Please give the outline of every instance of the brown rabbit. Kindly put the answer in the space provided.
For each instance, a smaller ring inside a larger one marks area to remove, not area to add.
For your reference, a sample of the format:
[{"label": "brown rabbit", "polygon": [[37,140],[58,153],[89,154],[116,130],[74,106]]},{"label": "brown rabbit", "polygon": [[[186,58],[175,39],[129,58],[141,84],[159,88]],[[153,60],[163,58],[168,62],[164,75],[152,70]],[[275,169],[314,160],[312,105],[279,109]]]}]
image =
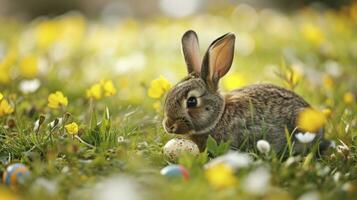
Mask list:
[{"label": "brown rabbit", "polygon": [[[201,152],[204,148],[209,134],[218,141],[231,141],[231,147],[234,149],[240,148],[243,144],[254,145],[257,140],[264,139],[268,141],[276,152],[281,152],[287,143],[285,129],[286,127],[290,133],[297,132],[296,123],[296,119],[299,112],[305,108],[309,107],[309,104],[301,97],[289,90],[269,84],[255,84],[231,91],[227,94],[222,94],[218,91],[219,81],[229,70],[233,61],[234,53],[235,35],[230,32],[220,37],[211,43],[202,61],[199,54],[199,47],[197,35],[194,31],[190,30],[182,36],[182,48],[188,71],[188,76],[178,83],[168,92],[164,105],[164,116],[163,125],[167,133],[186,134],[199,146]],[[323,134],[321,131],[312,143],[323,139]],[[302,146],[298,141],[295,141],[295,150]],[[292,137],[294,141],[296,137]]]}]

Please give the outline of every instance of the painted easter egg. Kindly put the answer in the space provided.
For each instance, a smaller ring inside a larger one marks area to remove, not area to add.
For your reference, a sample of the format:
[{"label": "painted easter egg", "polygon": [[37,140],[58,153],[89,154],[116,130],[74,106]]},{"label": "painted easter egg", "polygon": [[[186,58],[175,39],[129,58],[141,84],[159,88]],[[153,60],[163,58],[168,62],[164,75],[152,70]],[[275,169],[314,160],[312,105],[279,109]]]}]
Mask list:
[{"label": "painted easter egg", "polygon": [[185,167],[181,165],[171,165],[164,167],[160,172],[161,175],[172,178],[178,178],[180,177],[187,181],[189,178],[189,173]]},{"label": "painted easter egg", "polygon": [[5,185],[10,186],[15,186],[19,183],[21,183],[23,182],[25,177],[29,175],[30,173],[29,169],[24,165],[19,163],[15,163],[17,164],[12,164],[8,166],[6,170],[3,174],[3,181]]},{"label": "painted easter egg", "polygon": [[163,148],[163,152],[165,157],[169,160],[175,163],[180,156],[181,155],[185,153],[188,153],[196,156],[197,155],[199,154],[199,150],[196,144],[190,140],[184,139],[175,138],[168,141]]}]

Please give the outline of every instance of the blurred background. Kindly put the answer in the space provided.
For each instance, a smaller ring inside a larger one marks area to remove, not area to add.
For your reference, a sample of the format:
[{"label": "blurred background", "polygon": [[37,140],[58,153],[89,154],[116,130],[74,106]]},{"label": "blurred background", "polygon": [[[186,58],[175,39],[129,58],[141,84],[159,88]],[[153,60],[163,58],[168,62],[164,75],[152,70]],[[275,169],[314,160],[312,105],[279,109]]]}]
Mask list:
[{"label": "blurred background", "polygon": [[351,0],[293,0],[289,1],[283,0],[222,0],[218,2],[213,0],[145,0],[145,4],[140,0],[63,0],[59,1],[37,0],[0,0],[0,15],[5,16],[11,16],[26,20],[45,15],[50,16],[60,15],[73,10],[79,11],[88,17],[95,18],[106,18],[135,17],[141,18],[162,15],[166,15],[174,17],[183,17],[195,13],[205,13],[209,10],[218,10],[230,6],[237,5],[243,3],[248,4],[256,8],[274,8],[286,12],[288,12],[308,6],[313,6],[317,8],[337,8],[351,3]]},{"label": "blurred background", "polygon": [[[290,88],[299,90],[313,101],[318,102],[325,101],[326,96],[308,95],[315,93],[317,89],[322,87],[329,91],[338,83],[345,83],[339,86],[357,93],[355,82],[356,77],[349,74],[355,74],[357,59],[357,39],[356,35],[357,13],[357,3],[346,0],[296,0],[292,1],[276,0],[224,0],[220,1],[208,0],[123,0],[119,1],[109,0],[65,0],[59,1],[37,0],[0,0],[0,89],[10,86],[14,89],[18,88],[17,83],[24,80],[37,79],[46,86],[45,90],[51,91],[60,89],[74,96],[85,93],[85,89],[90,85],[103,79],[112,79],[120,89],[118,93],[121,99],[139,103],[145,96],[151,80],[163,75],[173,84],[186,75],[186,68],[181,52],[181,37],[186,30],[193,29],[198,33],[202,55],[214,39],[228,32],[234,32],[237,36],[235,58],[231,71],[221,82],[223,90],[229,90],[256,82],[271,82],[281,85],[288,83]],[[296,87],[298,82],[303,87]],[[76,89],[70,86],[76,84]]]}]

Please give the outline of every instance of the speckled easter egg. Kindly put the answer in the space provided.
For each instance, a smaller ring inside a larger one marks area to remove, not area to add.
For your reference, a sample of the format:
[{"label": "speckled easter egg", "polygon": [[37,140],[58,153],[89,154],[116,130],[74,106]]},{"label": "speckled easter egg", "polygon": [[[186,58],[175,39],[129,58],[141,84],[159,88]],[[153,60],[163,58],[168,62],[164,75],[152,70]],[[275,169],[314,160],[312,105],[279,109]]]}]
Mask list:
[{"label": "speckled easter egg", "polygon": [[171,161],[173,162],[177,161],[181,154],[188,153],[196,156],[197,155],[199,154],[199,150],[196,144],[190,140],[176,138],[174,139],[169,140],[163,148],[163,152],[166,158]]},{"label": "speckled easter egg", "polygon": [[17,164],[12,164],[7,167],[5,172],[3,174],[3,181],[5,185],[10,186],[15,186],[19,183],[23,182],[25,177],[29,175],[30,174],[29,170],[26,166],[22,164],[16,163]]},{"label": "speckled easter egg", "polygon": [[171,178],[180,178],[180,177],[187,181],[189,178],[189,173],[185,167],[181,165],[171,165],[164,167],[160,172],[161,175]]}]

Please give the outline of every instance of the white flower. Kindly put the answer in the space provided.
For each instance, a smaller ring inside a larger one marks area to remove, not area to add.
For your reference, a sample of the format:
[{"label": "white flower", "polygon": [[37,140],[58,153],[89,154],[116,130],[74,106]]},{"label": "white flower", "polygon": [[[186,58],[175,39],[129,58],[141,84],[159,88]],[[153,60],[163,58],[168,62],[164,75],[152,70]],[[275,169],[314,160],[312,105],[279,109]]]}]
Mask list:
[{"label": "white flower", "polygon": [[333,60],[329,60],[324,63],[325,69],[327,72],[328,73],[334,77],[337,77],[341,75],[342,71],[341,72],[341,67],[339,63]]},{"label": "white flower", "polygon": [[48,124],[48,126],[52,129],[57,126],[61,126],[63,122],[63,118],[61,117],[62,118],[57,118]]},{"label": "white flower", "polygon": [[55,181],[51,180],[41,177],[39,178],[37,178],[31,186],[31,191],[34,192],[38,193],[39,192],[44,192],[51,195],[56,195],[58,191],[58,183]]},{"label": "white flower", "polygon": [[244,190],[249,193],[257,195],[261,195],[265,193],[268,189],[270,181],[271,175],[267,168],[263,167],[260,167],[256,169],[248,174],[248,175],[245,179],[243,185]]},{"label": "white flower", "polygon": [[301,161],[301,156],[300,155],[295,157],[293,156],[294,157],[289,157],[285,162],[285,167],[288,167],[294,163],[296,163],[300,161]]},{"label": "white flower", "polygon": [[34,130],[36,133],[39,129],[40,123],[40,119],[39,119],[35,121],[34,126]]},{"label": "white flower", "polygon": [[327,175],[331,170],[330,167],[326,166],[324,167],[320,167],[320,169],[318,169],[317,174],[319,176],[323,177]]},{"label": "white flower", "polygon": [[205,167],[206,169],[218,164],[226,164],[231,167],[231,168],[236,169],[247,167],[251,164],[253,160],[252,159],[249,154],[245,153],[234,152],[232,151],[233,152],[228,152],[227,154],[220,156],[214,159],[213,159],[205,165]]},{"label": "white flower", "polygon": [[319,200],[320,198],[319,193],[315,191],[312,191],[305,193],[298,198],[298,200]]},{"label": "white flower", "polygon": [[347,182],[343,184],[341,188],[342,190],[348,192],[349,190],[350,192],[353,187],[351,183],[349,182]]},{"label": "white flower", "polygon": [[262,153],[267,154],[270,150],[271,148],[269,142],[268,142],[265,140],[259,140],[257,143],[257,149]]},{"label": "white flower", "polygon": [[305,144],[308,143],[312,142],[316,136],[316,134],[315,133],[305,132],[307,133],[303,133],[299,132],[301,133],[297,133],[295,136],[296,139],[300,142]]},{"label": "white flower", "polygon": [[34,79],[32,80],[24,80],[20,82],[19,86],[19,90],[25,94],[32,93],[36,91],[40,86],[40,81],[38,79]]},{"label": "white flower", "polygon": [[125,142],[125,138],[122,136],[118,136],[117,141],[119,143],[124,143]]},{"label": "white flower", "polygon": [[118,73],[119,74],[124,74],[130,71],[139,71],[146,67],[147,61],[146,55],[142,52],[135,52],[125,57],[122,57],[118,59],[115,65],[114,72]]},{"label": "white flower", "polygon": [[341,175],[342,175],[341,172],[337,171],[333,176],[333,179],[336,183],[339,182]]},{"label": "white flower", "polygon": [[141,190],[137,182],[130,178],[125,176],[117,176],[119,177],[114,177],[106,179],[103,181],[98,183],[94,190],[94,194],[93,192],[94,198],[92,199],[101,200],[136,200],[143,199],[139,196],[142,192],[142,188]]},{"label": "white flower", "polygon": [[336,142],[331,140],[330,143],[329,147],[335,149],[336,147]]}]

